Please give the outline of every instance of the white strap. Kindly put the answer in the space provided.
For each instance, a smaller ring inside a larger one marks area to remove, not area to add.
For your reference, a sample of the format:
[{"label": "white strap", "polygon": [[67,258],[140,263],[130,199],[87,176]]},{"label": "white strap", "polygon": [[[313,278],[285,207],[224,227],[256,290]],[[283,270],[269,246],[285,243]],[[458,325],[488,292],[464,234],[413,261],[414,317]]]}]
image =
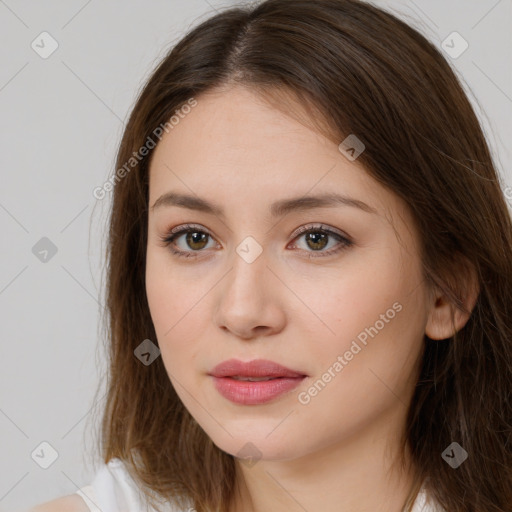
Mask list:
[{"label": "white strap", "polygon": [[104,512],[96,505],[96,497],[92,486],[85,486],[80,489],[76,492],[85,502],[91,512]]}]

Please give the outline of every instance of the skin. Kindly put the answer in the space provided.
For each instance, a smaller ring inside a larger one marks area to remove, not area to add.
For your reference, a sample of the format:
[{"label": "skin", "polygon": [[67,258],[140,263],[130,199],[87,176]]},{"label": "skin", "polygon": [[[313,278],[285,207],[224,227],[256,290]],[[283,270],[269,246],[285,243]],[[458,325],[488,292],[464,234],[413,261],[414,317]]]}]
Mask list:
[{"label": "skin", "polygon": [[[165,368],[182,402],[218,448],[235,456],[248,441],[259,450],[254,466],[237,459],[239,493],[230,510],[248,512],[321,510],[325,512],[400,511],[413,476],[409,465],[401,472],[396,464],[398,442],[418,374],[419,357],[425,333],[436,340],[451,336],[450,307],[442,295],[428,289],[422,277],[418,240],[411,214],[402,200],[371,178],[357,160],[349,161],[331,140],[273,107],[246,87],[237,86],[197,96],[198,104],[159,142],[150,164],[150,178],[146,286],[150,310]],[[309,376],[295,389],[264,405],[237,405],[218,394],[208,373],[217,364],[232,357],[247,361],[257,358],[269,359]],[[273,219],[268,215],[270,204],[281,199],[334,191],[362,200],[377,211],[373,214],[348,206],[318,208]],[[309,389],[351,345],[361,332],[373,325],[397,302],[402,308],[307,404],[299,403],[298,394]],[[173,205],[152,208],[157,198],[170,191],[192,194],[223,206],[226,218]],[[177,257],[161,241],[170,229],[191,222],[210,235],[203,246],[188,246],[185,234],[174,240],[174,247],[197,257]],[[304,235],[293,235],[298,227],[320,224],[349,238],[354,243],[346,247],[330,234],[327,247],[318,250]],[[236,247],[249,235],[261,245],[262,253],[250,264],[237,254]],[[459,330],[468,318],[457,312],[455,325]],[[341,251],[327,256],[321,254],[337,248]]]},{"label": "skin", "polygon": [[90,510],[83,499],[76,494],[64,496],[56,499],[39,505],[28,510],[27,512],[90,512]]}]

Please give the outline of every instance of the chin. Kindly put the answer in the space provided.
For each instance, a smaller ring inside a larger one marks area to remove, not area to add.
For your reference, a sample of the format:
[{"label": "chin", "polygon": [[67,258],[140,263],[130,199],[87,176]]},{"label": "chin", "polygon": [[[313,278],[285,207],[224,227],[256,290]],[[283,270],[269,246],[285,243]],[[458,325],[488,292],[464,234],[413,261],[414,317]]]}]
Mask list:
[{"label": "chin", "polygon": [[216,425],[210,425],[208,429],[203,429],[217,447],[223,451],[238,458],[253,460],[283,460],[296,458],[301,455],[305,447],[302,440],[283,428],[281,432],[274,431],[276,424],[275,420],[261,421],[257,426],[252,418],[250,426],[243,422],[222,422],[226,430]]}]

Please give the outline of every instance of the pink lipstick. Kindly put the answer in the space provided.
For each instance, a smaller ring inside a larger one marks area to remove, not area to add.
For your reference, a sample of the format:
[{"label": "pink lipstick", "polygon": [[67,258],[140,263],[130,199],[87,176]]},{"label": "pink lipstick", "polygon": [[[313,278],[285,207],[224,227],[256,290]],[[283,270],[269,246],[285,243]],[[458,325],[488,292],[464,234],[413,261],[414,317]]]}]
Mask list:
[{"label": "pink lipstick", "polygon": [[266,403],[286,392],[290,391],[299,385],[306,376],[305,374],[292,370],[269,360],[257,359],[248,362],[244,362],[236,359],[231,359],[218,364],[210,373],[213,378],[215,387],[222,396],[235,403],[246,405],[254,405]]}]

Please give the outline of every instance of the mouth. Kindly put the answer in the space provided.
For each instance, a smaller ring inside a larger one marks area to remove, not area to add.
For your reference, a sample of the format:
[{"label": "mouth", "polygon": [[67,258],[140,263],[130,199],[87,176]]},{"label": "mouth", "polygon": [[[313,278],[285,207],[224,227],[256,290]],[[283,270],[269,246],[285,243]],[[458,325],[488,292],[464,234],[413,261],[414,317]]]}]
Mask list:
[{"label": "mouth", "polygon": [[247,362],[233,359],[218,364],[209,374],[213,379],[215,387],[222,396],[234,403],[244,405],[254,405],[266,403],[295,388],[308,376],[304,373],[290,369],[272,361],[264,360],[254,360]]},{"label": "mouth", "polygon": [[236,378],[241,380],[260,379],[287,378],[296,378],[305,376],[303,372],[296,371],[279,364],[272,361],[261,359],[256,359],[246,362],[236,359],[230,359],[221,363],[214,367],[210,374],[215,377],[227,377]]},{"label": "mouth", "polygon": [[231,378],[235,380],[248,381],[255,382],[273,380],[280,378],[284,378],[282,377],[257,377],[237,376],[228,376]]}]

